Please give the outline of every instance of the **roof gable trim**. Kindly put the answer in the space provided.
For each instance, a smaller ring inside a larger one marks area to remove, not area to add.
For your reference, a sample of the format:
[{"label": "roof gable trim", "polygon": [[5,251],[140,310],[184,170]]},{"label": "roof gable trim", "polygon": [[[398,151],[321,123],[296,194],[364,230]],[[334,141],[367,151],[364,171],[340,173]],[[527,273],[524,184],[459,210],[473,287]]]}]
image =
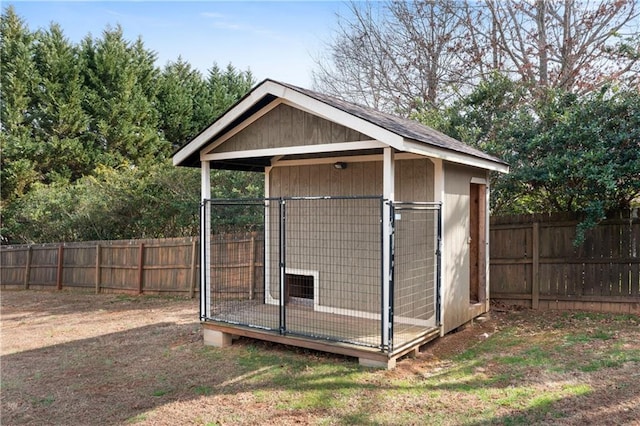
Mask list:
[{"label": "roof gable trim", "polygon": [[418,142],[407,140],[404,141],[403,151],[439,159],[451,162],[490,170],[505,173],[509,173],[509,166],[504,164],[476,157],[474,157],[453,151],[431,146]]},{"label": "roof gable trim", "polygon": [[261,99],[265,96],[270,93],[269,88],[275,84],[267,80],[250,92],[234,106],[232,107],[212,124],[191,141],[176,152],[173,157],[173,164],[178,165],[184,161],[190,156],[197,151],[206,143],[222,131],[226,127],[248,110]]},{"label": "roof gable trim", "polygon": [[208,154],[227,141],[258,120],[283,103],[281,99],[279,97],[258,111],[249,118],[222,136],[212,143],[200,150],[201,156]]},{"label": "roof gable trim", "polygon": [[311,145],[302,145],[290,147],[269,148],[263,149],[225,152],[211,153],[208,154],[202,153],[200,157],[201,161],[218,161],[242,158],[271,157],[290,155],[324,153],[338,151],[352,151],[368,149],[384,148],[388,146],[387,144],[373,140],[362,141],[338,143]]},{"label": "roof gable trim", "polygon": [[[178,151],[173,158],[173,164],[177,165],[184,161],[196,151],[200,151],[201,156],[218,146],[281,103],[285,104],[360,132],[397,149],[401,148],[403,138],[397,134],[309,96],[270,80],[266,80],[246,96],[194,139]],[[268,95],[272,95],[278,98],[252,116],[250,120],[243,122],[240,129],[234,129],[217,140],[203,148],[200,148],[213,138],[219,135],[221,131],[248,110],[261,99]]]},{"label": "roof gable trim", "polygon": [[[397,150],[501,172],[508,173],[508,165],[497,159],[468,152],[459,151],[454,147],[448,148],[421,140],[415,140],[402,130],[393,129],[375,122],[375,117],[362,116],[357,112],[332,104],[321,96],[317,97],[293,86],[266,79],[190,142],[178,150],[173,157],[173,165],[179,165],[191,158],[191,162],[199,157],[203,161],[213,161],[219,153],[211,152],[218,147],[278,106],[284,104],[353,130],[370,137],[373,141],[364,141],[369,143],[368,148],[374,147],[370,142],[375,142],[375,147],[389,146]],[[339,149],[348,150],[340,147],[358,142],[344,142],[312,146],[304,145],[286,148],[273,148],[257,150],[224,153],[225,159],[234,154],[241,158],[247,158],[249,153],[262,156],[266,151],[271,155],[282,155],[292,150],[298,153],[326,152]],[[240,118],[253,109],[260,102],[265,106],[244,118]],[[243,120],[224,134],[225,129],[239,119]]]}]

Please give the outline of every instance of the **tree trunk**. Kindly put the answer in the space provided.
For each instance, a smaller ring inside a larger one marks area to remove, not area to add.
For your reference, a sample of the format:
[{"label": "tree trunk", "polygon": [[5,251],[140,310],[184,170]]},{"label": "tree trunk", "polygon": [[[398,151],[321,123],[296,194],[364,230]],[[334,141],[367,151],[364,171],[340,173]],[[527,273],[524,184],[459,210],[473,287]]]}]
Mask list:
[{"label": "tree trunk", "polygon": [[539,84],[543,87],[548,87],[548,64],[547,43],[546,26],[545,22],[546,16],[546,0],[536,0],[536,19],[538,34],[538,44],[539,66]]}]

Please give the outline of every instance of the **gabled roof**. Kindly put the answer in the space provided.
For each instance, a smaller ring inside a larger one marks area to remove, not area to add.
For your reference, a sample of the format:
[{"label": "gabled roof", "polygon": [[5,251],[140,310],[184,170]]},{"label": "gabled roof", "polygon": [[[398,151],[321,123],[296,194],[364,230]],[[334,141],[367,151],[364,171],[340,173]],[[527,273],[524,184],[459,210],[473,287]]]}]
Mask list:
[{"label": "gabled roof", "polygon": [[[174,165],[183,166],[200,166],[200,151],[243,124],[247,120],[273,102],[280,100],[290,105],[310,113],[351,128],[399,151],[409,152],[497,171],[508,172],[508,165],[500,159],[485,153],[433,129],[414,121],[395,116],[320,93],[288,84],[267,79],[257,85],[246,95],[191,141],[180,148],[174,153],[173,160]],[[256,170],[265,166],[269,163],[258,159],[254,162]],[[245,164],[253,164],[245,158]]]}]

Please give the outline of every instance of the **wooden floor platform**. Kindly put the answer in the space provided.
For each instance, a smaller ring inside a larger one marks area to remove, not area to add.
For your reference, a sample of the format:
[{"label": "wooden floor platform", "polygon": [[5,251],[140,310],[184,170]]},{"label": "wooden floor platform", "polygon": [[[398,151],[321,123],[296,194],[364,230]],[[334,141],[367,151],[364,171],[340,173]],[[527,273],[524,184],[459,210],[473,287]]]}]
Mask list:
[{"label": "wooden floor platform", "polygon": [[[306,307],[286,306],[286,334],[279,333],[279,307],[275,305],[243,303],[231,306],[226,305],[222,308],[216,307],[212,316],[214,320],[203,321],[205,344],[217,346],[226,346],[232,343],[232,336],[240,336],[349,356],[358,358],[362,365],[393,369],[397,359],[411,352],[416,352],[420,346],[440,336],[440,327],[419,326],[412,324],[395,322],[394,327],[394,345],[391,351],[381,350],[381,324],[380,320],[314,311]],[[215,317],[224,318],[225,321],[216,321]],[[252,326],[232,324],[235,322],[242,324],[251,324]]]}]

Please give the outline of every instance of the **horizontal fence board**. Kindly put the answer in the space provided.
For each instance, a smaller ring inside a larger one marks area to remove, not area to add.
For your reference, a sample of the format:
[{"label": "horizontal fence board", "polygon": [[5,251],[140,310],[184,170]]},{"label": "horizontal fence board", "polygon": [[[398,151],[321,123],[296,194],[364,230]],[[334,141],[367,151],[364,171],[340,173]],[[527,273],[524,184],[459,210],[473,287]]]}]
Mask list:
[{"label": "horizontal fence board", "polygon": [[[105,241],[9,246],[0,246],[0,257],[2,268],[0,277],[2,288],[21,288],[42,289],[65,288],[111,293],[140,294],[173,294],[194,297],[199,293],[199,238],[190,238]],[[254,294],[256,298],[264,295],[264,239],[253,234],[213,235],[212,239],[222,261],[232,260],[231,265],[213,264],[211,269],[232,277],[231,285],[224,290],[231,294]],[[57,261],[62,252],[62,262]]]},{"label": "horizontal fence board", "polygon": [[[552,300],[567,301],[601,302],[612,303],[640,303],[640,297],[614,296],[568,296],[546,295],[539,295],[540,300],[554,301]],[[497,299],[508,299],[517,300],[515,299],[531,300],[533,296],[529,293],[522,293],[518,294],[514,293],[493,293],[492,296]]]},{"label": "horizontal fence board", "polygon": [[[578,218],[570,214],[524,215],[491,217],[490,273],[492,298],[535,308],[539,302],[539,309],[595,306],[602,311],[609,307],[616,312],[621,309],[630,312],[637,312],[640,301],[640,219],[632,217],[605,220],[600,225],[586,232],[583,244],[574,246]],[[537,253],[532,253],[534,236],[538,238]],[[627,304],[622,309],[619,304]]]}]

